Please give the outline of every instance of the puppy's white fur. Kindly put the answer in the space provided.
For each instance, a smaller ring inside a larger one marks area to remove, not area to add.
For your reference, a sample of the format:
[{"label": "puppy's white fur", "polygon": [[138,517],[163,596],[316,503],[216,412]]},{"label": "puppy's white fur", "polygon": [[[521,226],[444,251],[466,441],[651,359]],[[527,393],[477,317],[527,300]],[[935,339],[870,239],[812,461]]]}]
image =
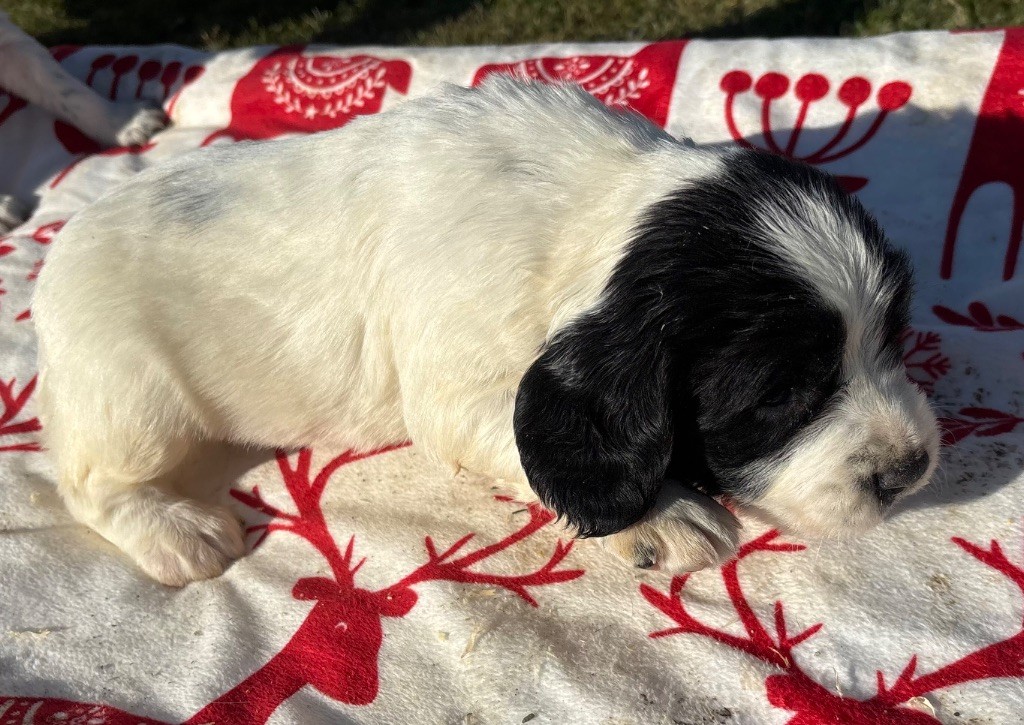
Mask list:
[{"label": "puppy's white fur", "polygon": [[476,90],[453,88],[317,136],[211,148],[149,170],[79,214],[62,230],[40,276],[33,312],[40,339],[40,405],[48,444],[58,460],[61,491],[73,514],[122,548],[155,578],[172,585],[215,574],[238,552],[238,524],[223,513],[176,496],[162,481],[195,440],[211,438],[268,446],[316,445],[368,449],[410,438],[441,463],[524,484],[511,423],[519,381],[548,336],[597,302],[642,211],[671,191],[717,171],[719,157],[676,141],[654,126],[629,114],[613,116],[580,88],[533,86],[498,77]]},{"label": "puppy's white fur", "polygon": [[[46,439],[58,462],[60,489],[72,513],[130,554],[150,575],[171,585],[215,575],[241,550],[240,526],[225,510],[187,498],[173,488],[168,477],[198,441],[212,439],[264,446],[316,446],[367,449],[411,439],[440,464],[485,474],[529,493],[514,435],[513,416],[519,383],[548,340],[586,313],[599,314],[604,293],[645,212],[674,192],[726,174],[722,155],[678,141],[639,117],[613,113],[576,86],[551,87],[494,76],[475,90],[452,88],[316,136],[210,148],[146,171],[73,218],[59,234],[40,277],[33,312],[40,340],[40,406]],[[796,529],[814,533],[860,528],[880,517],[878,502],[862,483],[883,461],[923,447],[935,456],[934,420],[919,394],[878,356],[878,315],[890,295],[876,259],[841,245],[865,242],[830,211],[799,198],[783,216],[766,211],[759,230],[842,315],[847,331],[841,404],[801,433],[778,459],[760,461],[748,475],[764,484],[750,503]],[[658,503],[640,522],[608,538],[612,548],[637,565],[687,571],[719,562],[736,548],[736,522],[724,508],[703,493],[666,486]]]}]

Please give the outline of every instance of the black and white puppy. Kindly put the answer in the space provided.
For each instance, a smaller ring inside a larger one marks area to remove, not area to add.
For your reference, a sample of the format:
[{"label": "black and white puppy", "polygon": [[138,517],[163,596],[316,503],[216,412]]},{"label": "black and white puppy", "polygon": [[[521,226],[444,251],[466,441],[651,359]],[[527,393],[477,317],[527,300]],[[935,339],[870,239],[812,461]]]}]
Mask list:
[{"label": "black and white puppy", "polygon": [[912,279],[906,256],[891,247],[873,218],[826,174],[786,160],[744,150],[712,151],[679,141],[640,117],[608,109],[575,86],[552,87],[496,76],[477,89],[450,88],[322,135],[208,149],[151,169],[76,216],[60,233],[39,279],[33,313],[40,341],[40,405],[48,447],[57,458],[60,490],[72,513],[128,553],[151,576],[172,585],[215,575],[244,550],[239,522],[227,510],[185,497],[166,481],[197,440],[215,439],[267,446],[374,447],[411,439],[438,462],[528,486],[582,536],[602,537],[633,565],[679,571],[714,565],[735,550],[737,522],[710,494],[722,493],[793,532],[816,536],[859,532],[881,521],[893,502],[927,484],[936,464],[938,438],[934,414],[902,368],[899,337],[907,321]]},{"label": "black and white puppy", "polygon": [[[117,103],[106,100],[89,87],[66,72],[40,43],[16,26],[4,12],[0,11],[0,89],[43,109],[81,130],[94,139],[109,146],[126,146],[144,143],[151,136],[166,125],[167,119],[159,105],[146,101]],[[29,212],[27,201],[18,199],[0,190],[0,233],[5,233],[22,222]]]}]

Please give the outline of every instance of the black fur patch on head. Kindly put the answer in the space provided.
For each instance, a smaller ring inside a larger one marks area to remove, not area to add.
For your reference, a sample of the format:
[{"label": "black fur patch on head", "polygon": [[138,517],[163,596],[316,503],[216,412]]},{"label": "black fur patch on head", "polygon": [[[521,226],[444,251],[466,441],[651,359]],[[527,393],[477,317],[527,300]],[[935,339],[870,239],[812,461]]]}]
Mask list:
[{"label": "black fur patch on head", "polygon": [[848,243],[864,245],[896,292],[882,319],[887,357],[905,323],[911,278],[906,256],[891,249],[874,219],[829,176],[808,166],[758,152],[740,151],[725,158],[725,174],[679,190],[647,211],[599,306],[560,331],[522,379],[513,423],[524,471],[541,499],[585,535],[608,535],[637,521],[653,504],[665,478],[700,484],[711,490],[739,493],[746,484],[736,473],[754,461],[779,455],[798,433],[827,410],[841,389],[845,321],[791,262],[785,260],[758,220],[758,209],[796,199],[824,206],[846,218],[861,237]]}]

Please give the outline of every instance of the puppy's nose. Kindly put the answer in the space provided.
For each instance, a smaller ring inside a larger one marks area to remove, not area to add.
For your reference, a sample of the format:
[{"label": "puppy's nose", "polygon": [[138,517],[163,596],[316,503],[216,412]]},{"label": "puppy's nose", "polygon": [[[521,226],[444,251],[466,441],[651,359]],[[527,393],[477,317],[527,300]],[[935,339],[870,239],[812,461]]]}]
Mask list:
[{"label": "puppy's nose", "polygon": [[925,451],[917,451],[896,462],[893,467],[875,474],[873,481],[877,494],[883,504],[889,505],[899,494],[919,480],[927,471],[930,461],[929,454]]}]

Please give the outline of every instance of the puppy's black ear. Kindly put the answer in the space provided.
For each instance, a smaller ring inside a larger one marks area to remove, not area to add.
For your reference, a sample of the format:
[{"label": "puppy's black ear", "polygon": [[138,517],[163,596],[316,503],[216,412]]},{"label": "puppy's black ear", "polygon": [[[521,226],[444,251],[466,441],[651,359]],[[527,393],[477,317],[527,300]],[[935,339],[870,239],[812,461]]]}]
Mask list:
[{"label": "puppy's black ear", "polygon": [[557,336],[524,375],[517,394],[513,426],[522,464],[531,485],[542,501],[576,528],[579,536],[606,536],[637,522],[654,505],[670,460],[672,445],[672,422],[668,398],[669,362],[664,341],[648,337],[638,328],[592,318],[577,322]]}]

